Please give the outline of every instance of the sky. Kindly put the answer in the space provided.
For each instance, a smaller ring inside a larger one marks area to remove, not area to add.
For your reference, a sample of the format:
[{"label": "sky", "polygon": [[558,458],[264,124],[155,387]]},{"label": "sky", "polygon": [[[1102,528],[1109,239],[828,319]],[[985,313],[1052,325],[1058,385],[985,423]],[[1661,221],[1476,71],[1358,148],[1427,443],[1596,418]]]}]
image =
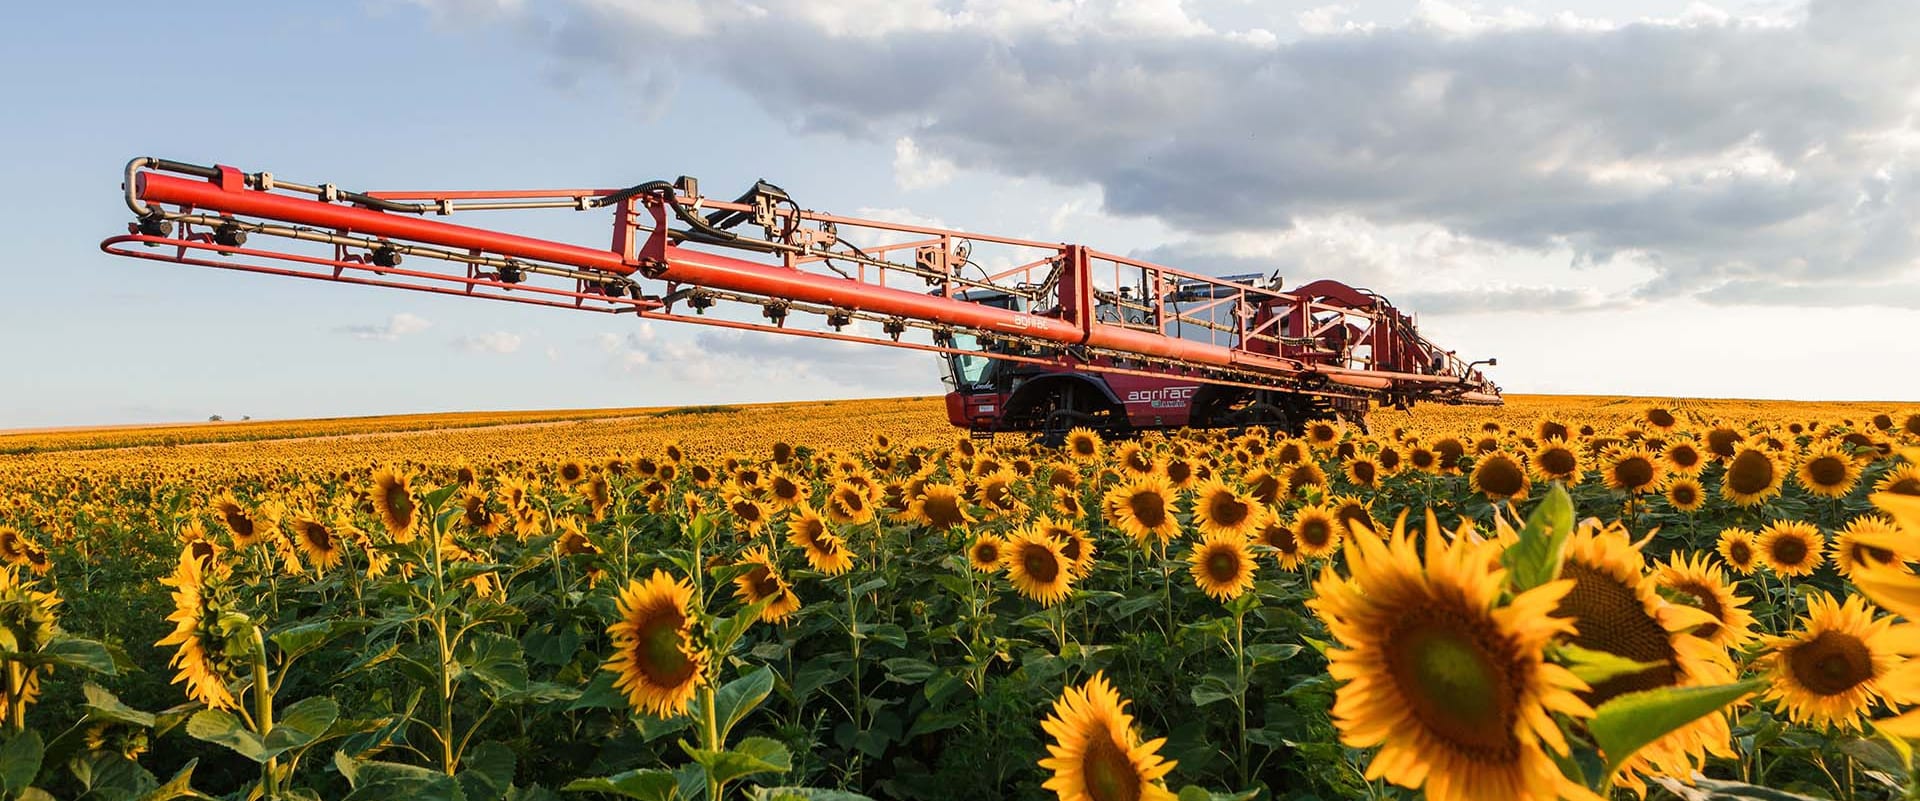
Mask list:
[{"label": "sky", "polygon": [[[453,410],[671,405],[941,393],[931,355],[192,268],[104,256],[96,243],[126,226],[119,171],[136,154],[216,164],[359,189],[620,186],[687,173],[716,195],[766,177],[810,208],[1091,246],[1207,273],[1281,272],[1292,285],[1327,276],[1376,290],[1418,314],[1423,334],[1466,355],[1501,359],[1490,375],[1511,392],[1915,401],[1920,398],[1920,59],[1912,0],[1681,3],[1646,0],[1354,0],[1345,3],[1226,0],[370,0],[232,4],[153,11],[149,3],[35,4],[1,32],[0,131],[1,328],[9,367],[0,383],[0,428],[252,417],[260,419]],[[528,232],[597,246],[607,239],[606,218],[565,214]]]}]

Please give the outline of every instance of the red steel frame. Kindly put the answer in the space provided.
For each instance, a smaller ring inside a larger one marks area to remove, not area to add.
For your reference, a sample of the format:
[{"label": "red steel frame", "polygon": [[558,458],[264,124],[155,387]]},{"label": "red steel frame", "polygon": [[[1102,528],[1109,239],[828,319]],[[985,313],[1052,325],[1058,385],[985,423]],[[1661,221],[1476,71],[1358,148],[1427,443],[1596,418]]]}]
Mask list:
[{"label": "red steel frame", "polygon": [[[747,199],[732,202],[701,196],[689,185],[650,184],[628,190],[588,189],[343,193],[329,185],[307,186],[225,166],[209,168],[137,158],[127,167],[126,202],[142,220],[100,244],[107,253],[176,263],[609,313],[946,353],[980,353],[943,344],[953,334],[969,334],[1023,346],[992,358],[1058,367],[1400,402],[1500,403],[1498,389],[1466,364],[1416,335],[1410,318],[1371,295],[1325,280],[1288,292],[1224,280],[1079,246],[824,214]],[[594,248],[434,219],[455,214],[605,206],[615,213],[610,247]],[[671,224],[691,207],[701,213],[737,212],[768,232],[766,240],[704,241]],[[705,308],[721,301],[759,306],[771,325],[707,316]],[[1015,293],[1029,300],[1025,310],[996,309],[962,297],[969,288]],[[232,232],[313,244],[312,253],[249,246],[232,238]],[[1179,287],[1204,289],[1206,302],[1170,309],[1168,296]],[[1368,353],[1324,351],[1321,343],[1335,330]],[[978,248],[995,249],[1001,265],[992,272],[968,255]],[[791,327],[795,312],[821,318],[833,331]],[[427,263],[425,270],[374,256],[381,247]],[[852,320],[881,324],[886,335],[845,332]],[[930,344],[902,337],[910,328],[934,333]],[[863,248],[850,246],[854,236],[882,240]],[[1116,321],[1095,319],[1101,308],[1120,314]],[[732,256],[743,246],[763,259]],[[1184,335],[1188,330],[1205,331],[1205,342]]]}]

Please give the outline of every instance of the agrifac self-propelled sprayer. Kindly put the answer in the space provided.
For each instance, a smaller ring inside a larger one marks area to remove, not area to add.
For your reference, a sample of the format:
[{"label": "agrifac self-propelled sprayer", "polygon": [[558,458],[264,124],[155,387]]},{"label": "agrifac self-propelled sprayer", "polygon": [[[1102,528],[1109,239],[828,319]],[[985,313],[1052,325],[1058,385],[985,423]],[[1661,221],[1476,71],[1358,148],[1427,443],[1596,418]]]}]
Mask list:
[{"label": "agrifac self-propelled sprayer", "polygon": [[[1339,417],[1360,425],[1371,402],[1402,407],[1421,401],[1497,405],[1499,389],[1469,363],[1418,335],[1412,318],[1375,293],[1326,279],[1282,291],[1279,276],[1206,276],[1079,246],[804,211],[783,189],[763,181],[731,201],[705,197],[694,179],[648,182],[624,188],[358,192],[282,179],[270,173],[137,157],[125,168],[125,201],[137,219],[101,246],[108,253],[154,260],[922,350],[943,355],[949,420],[973,432],[1026,431],[1056,438],[1071,426],[1087,426],[1113,433],[1152,428],[1263,425],[1297,432],[1310,420]],[[611,213],[611,244],[594,248],[449,220],[481,217],[521,223],[537,209]]]}]

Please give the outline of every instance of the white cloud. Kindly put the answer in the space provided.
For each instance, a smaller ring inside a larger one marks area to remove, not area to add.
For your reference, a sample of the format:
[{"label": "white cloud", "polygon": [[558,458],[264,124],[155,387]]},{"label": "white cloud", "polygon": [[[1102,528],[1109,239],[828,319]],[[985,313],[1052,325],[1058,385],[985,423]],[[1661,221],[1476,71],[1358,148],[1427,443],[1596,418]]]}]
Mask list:
[{"label": "white cloud", "polygon": [[957,170],[952,162],[934,155],[923,153],[911,137],[900,137],[894,143],[894,158],[892,163],[894,180],[897,186],[908,191],[939,187],[949,183]]},{"label": "white cloud", "polygon": [[417,315],[406,312],[393,314],[385,323],[342,326],[333,329],[337,333],[346,334],[358,339],[380,341],[393,341],[405,336],[421,332],[431,327],[431,322]]},{"label": "white cloud", "polygon": [[503,331],[497,331],[474,335],[469,335],[456,338],[453,344],[460,349],[472,352],[480,352],[500,354],[510,354],[518,351],[523,343],[523,337],[515,333]]},{"label": "white cloud", "polygon": [[[1199,235],[1284,230],[1303,220],[1349,216],[1384,226],[1431,225],[1455,235],[1546,254],[1567,248],[1588,265],[1631,253],[1662,273],[1659,292],[1700,293],[1722,281],[1776,276],[1795,281],[1880,279],[1920,258],[1920,174],[1905,150],[1920,109],[1920,61],[1898,57],[1920,29],[1909,0],[1812,0],[1803,13],[1747,4],[1737,15],[1700,3],[1662,19],[1609,20],[1467,0],[1422,0],[1402,22],[1354,22],[1338,3],[1297,15],[1305,39],[1280,44],[1256,33],[1272,16],[1219,26],[1172,0],[1024,3],[1007,0],[901,0],[880,10],[818,2],[700,4],[701,22],[661,22],[659,9],[616,0],[555,0],[541,12],[554,58],[618,66],[648,86],[669,86],[680,69],[731,85],[800,131],[892,146],[900,188],[941,187],[968,169],[1097,190],[1106,211]],[[621,44],[640,39],[662,43],[640,51]]]}]

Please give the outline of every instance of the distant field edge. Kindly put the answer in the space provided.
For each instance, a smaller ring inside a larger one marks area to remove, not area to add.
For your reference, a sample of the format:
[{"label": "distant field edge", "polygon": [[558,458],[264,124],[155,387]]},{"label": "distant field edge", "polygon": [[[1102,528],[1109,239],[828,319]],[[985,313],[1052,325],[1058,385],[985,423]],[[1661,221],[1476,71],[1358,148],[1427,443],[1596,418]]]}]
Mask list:
[{"label": "distant field edge", "polygon": [[[752,409],[811,406],[853,401],[857,398],[767,403],[711,404],[667,406],[421,413],[299,419],[72,426],[0,430],[0,456],[52,451],[68,451],[383,434],[626,418],[668,417],[734,413]],[[881,400],[935,401],[935,396],[911,396]]]}]

